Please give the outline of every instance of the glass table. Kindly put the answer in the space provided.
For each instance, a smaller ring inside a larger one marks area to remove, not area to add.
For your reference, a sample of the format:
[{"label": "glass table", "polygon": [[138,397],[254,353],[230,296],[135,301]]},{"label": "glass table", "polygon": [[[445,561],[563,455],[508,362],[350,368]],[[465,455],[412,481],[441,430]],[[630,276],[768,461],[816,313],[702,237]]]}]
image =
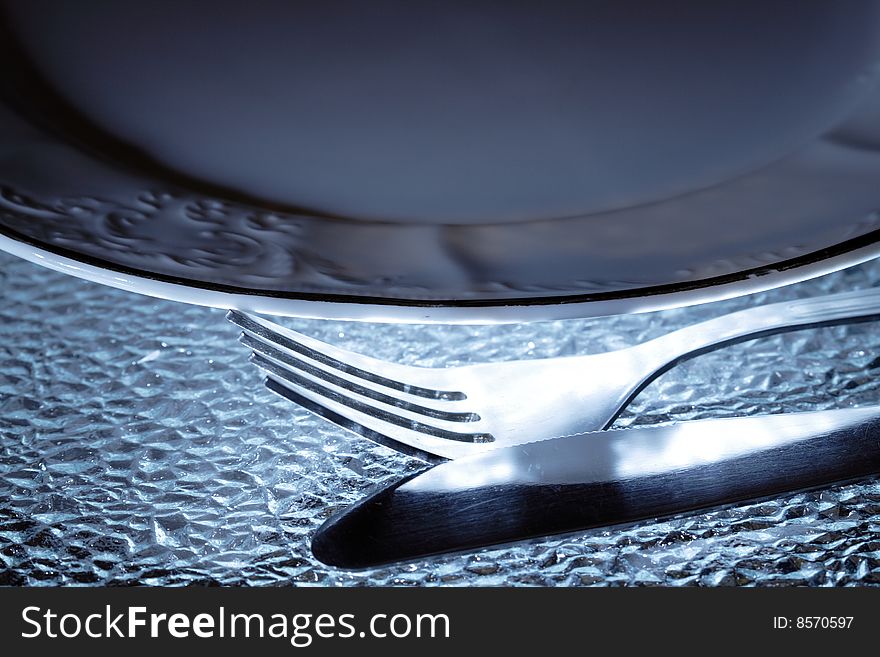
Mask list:
[{"label": "glass table", "polygon": [[[328,516],[374,489],[426,466],[349,433],[268,392],[222,311],[144,297],[82,281],[0,253],[0,584],[11,585],[668,585],[880,585],[880,478],[654,521],[595,530],[359,572],[334,570],[312,558],[310,536]],[[797,331],[727,347],[678,365],[646,388],[615,423],[619,427],[691,419],[799,411],[872,404],[880,399],[880,322]],[[282,323],[320,339],[381,358],[427,366],[593,352],[626,346],[672,329],[752,304],[880,285],[880,262],[871,262],[821,278],[751,297],[641,315],[501,326],[395,325],[284,319]]]}]

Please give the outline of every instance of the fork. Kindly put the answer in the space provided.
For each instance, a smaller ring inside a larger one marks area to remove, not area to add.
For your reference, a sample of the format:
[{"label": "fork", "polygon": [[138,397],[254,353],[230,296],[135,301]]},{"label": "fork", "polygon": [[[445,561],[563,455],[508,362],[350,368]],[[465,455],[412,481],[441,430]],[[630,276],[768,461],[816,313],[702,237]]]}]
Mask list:
[{"label": "fork", "polygon": [[634,346],[598,354],[509,361],[442,368],[408,366],[372,358],[322,342],[252,314],[230,309],[226,317],[243,330],[239,340],[253,351],[251,361],[266,373],[265,385],[275,393],[347,429],[379,443],[427,461],[452,459],[487,450],[610,427],[623,408],[650,382],[682,360],[729,344],[796,329],[880,319],[880,287],[864,290],[756,306],[691,325]]}]

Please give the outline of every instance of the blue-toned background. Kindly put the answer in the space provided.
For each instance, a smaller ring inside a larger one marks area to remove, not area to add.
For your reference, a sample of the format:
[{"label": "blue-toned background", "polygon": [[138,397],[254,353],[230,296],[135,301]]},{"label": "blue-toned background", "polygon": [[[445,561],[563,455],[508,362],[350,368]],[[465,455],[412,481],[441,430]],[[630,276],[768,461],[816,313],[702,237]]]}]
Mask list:
[{"label": "blue-toned background", "polygon": [[[356,573],[328,569],[310,556],[309,537],[328,515],[359,499],[377,484],[389,483],[423,465],[346,432],[267,392],[222,311],[157,300],[91,284],[0,254],[0,584],[53,585],[86,584],[550,585],[637,584],[691,585],[880,584],[880,480],[787,495],[780,499],[621,528],[599,529],[563,537]],[[679,420],[842,407],[880,402],[880,322],[802,331],[728,347],[677,366],[646,389],[618,421],[617,426]],[[496,327],[407,326],[282,320],[299,331],[364,353],[411,364],[440,366],[482,361],[593,352],[625,346],[698,320],[754,303],[880,285],[880,263],[870,263],[831,276],[746,299],[646,315]]]}]

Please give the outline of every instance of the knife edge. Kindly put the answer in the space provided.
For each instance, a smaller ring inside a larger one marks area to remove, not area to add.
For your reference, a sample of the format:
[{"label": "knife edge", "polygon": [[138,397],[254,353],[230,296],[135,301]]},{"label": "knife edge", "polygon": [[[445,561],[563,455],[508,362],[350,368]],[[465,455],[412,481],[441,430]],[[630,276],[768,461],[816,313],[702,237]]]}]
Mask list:
[{"label": "knife edge", "polygon": [[[326,521],[312,539],[313,554],[325,564],[347,569],[362,569],[395,562],[577,531],[599,526],[616,525],[752,500],[859,479],[880,472],[880,407],[701,421],[562,438],[497,450],[436,466],[388,486]],[[652,443],[658,455],[685,432],[703,432],[708,442],[722,428],[727,442],[760,431],[765,438],[740,451],[722,448],[719,459],[698,458],[690,465],[676,458],[659,468],[649,449]],[[607,460],[599,466],[581,463],[584,475],[580,481],[570,475],[578,469],[578,460],[604,452]],[[634,437],[643,445],[638,454],[608,450],[609,445],[625,445]],[[475,481],[473,473],[482,471],[490,475]],[[459,474],[461,485],[451,485]]]}]

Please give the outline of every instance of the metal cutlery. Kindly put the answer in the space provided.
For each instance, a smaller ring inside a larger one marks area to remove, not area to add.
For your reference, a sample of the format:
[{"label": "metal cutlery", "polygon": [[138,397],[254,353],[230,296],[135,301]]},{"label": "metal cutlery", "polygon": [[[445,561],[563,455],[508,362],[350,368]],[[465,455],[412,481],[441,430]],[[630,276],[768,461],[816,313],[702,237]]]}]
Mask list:
[{"label": "metal cutlery", "polygon": [[646,385],[678,362],[719,347],[780,332],[818,326],[880,319],[880,287],[857,291],[751,307],[680,329],[632,347],[599,354],[489,363],[447,368],[425,368],[401,365],[361,355],[292,331],[263,318],[232,309],[226,317],[243,330],[241,342],[253,350],[252,361],[268,374],[264,384],[274,392],[347,429],[385,445],[430,461],[458,458],[538,440],[608,428],[622,410]]},{"label": "metal cutlery", "polygon": [[312,551],[319,560],[333,566],[354,569],[584,529],[657,517],[859,478],[880,472],[880,405],[865,408],[693,421],[652,427],[605,431],[522,444],[443,463],[380,491],[327,520],[313,538]]}]

